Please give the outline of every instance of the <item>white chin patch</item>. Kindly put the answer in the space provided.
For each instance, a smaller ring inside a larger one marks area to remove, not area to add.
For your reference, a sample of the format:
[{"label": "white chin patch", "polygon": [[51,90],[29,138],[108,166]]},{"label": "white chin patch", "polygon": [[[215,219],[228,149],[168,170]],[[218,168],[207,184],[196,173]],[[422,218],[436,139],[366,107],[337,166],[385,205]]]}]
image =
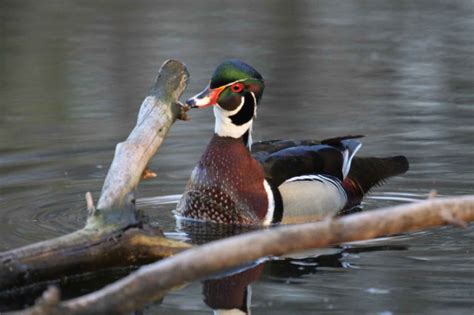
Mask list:
[{"label": "white chin patch", "polygon": [[245,98],[241,96],[241,102],[239,106],[235,110],[231,111],[227,111],[221,108],[218,104],[212,108],[213,110],[215,118],[215,133],[222,137],[226,137],[239,138],[243,136],[251,127],[253,122],[253,119],[242,125],[238,126],[232,123],[232,121],[229,117],[234,115],[238,113],[242,108],[245,102]]}]

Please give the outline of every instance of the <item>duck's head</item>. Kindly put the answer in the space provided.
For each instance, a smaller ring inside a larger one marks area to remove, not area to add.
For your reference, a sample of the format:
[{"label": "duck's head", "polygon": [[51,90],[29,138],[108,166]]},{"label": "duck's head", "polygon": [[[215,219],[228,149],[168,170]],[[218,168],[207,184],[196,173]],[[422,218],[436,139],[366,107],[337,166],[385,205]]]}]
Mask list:
[{"label": "duck's head", "polygon": [[209,106],[213,106],[215,118],[215,131],[219,136],[237,138],[243,137],[249,147],[251,144],[251,131],[253,120],[256,115],[257,106],[262,96],[264,88],[264,82],[262,76],[251,66],[238,60],[228,60],[219,65],[213,73],[210,83],[202,92],[187,100],[186,103],[192,108],[204,108]]}]

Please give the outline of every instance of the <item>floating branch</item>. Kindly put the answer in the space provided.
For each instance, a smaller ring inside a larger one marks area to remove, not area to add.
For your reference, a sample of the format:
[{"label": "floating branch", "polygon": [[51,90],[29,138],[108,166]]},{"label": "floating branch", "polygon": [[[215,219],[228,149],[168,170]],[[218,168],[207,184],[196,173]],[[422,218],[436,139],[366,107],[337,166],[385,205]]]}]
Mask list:
[{"label": "floating branch", "polygon": [[39,305],[30,309],[23,314],[102,314],[106,313],[127,314],[162,296],[173,287],[211,275],[269,255],[281,255],[304,250],[329,246],[352,241],[365,240],[387,235],[437,227],[452,224],[464,226],[468,221],[474,221],[474,196],[464,196],[455,198],[431,199],[421,202],[365,212],[323,221],[289,226],[282,226],[266,230],[253,232],[213,242],[187,250],[171,257],[141,268],[122,279],[100,290],[81,297],[60,303],[54,308],[48,308],[46,312],[38,313]]}]

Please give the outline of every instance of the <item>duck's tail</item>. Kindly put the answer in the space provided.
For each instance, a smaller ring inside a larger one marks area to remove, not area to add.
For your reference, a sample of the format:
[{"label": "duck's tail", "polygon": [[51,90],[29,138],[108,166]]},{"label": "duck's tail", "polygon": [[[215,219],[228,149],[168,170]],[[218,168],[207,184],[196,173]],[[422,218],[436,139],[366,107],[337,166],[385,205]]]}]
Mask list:
[{"label": "duck's tail", "polygon": [[348,175],[343,181],[343,185],[348,195],[348,205],[346,208],[359,204],[362,199],[363,195],[370,191],[374,187],[383,184],[385,180],[391,177],[405,173],[409,168],[409,164],[407,158],[404,156],[394,156],[392,157],[383,158],[367,157],[355,157],[352,161],[351,169]]}]

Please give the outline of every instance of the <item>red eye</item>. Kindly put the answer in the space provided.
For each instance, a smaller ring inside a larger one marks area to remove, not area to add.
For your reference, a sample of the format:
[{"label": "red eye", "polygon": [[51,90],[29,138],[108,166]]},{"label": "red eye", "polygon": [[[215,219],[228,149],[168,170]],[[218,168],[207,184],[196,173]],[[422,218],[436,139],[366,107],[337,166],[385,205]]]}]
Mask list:
[{"label": "red eye", "polygon": [[231,86],[232,93],[233,92],[238,93],[242,92],[244,88],[244,84],[242,83],[236,83]]}]

